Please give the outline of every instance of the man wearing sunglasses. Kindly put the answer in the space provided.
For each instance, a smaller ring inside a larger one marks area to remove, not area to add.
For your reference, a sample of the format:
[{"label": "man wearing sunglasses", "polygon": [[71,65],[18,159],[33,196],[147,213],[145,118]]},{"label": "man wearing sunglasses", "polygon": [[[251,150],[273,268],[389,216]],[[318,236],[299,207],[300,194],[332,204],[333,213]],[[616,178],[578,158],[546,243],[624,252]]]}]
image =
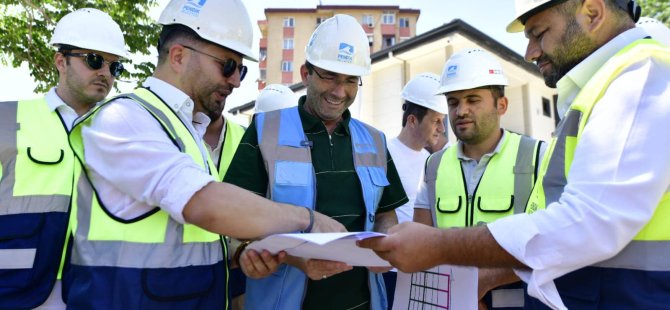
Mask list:
[{"label": "man wearing sunglasses", "polygon": [[217,111],[235,88],[239,87],[246,71],[241,59],[256,61],[252,46],[252,25],[244,5],[238,0],[200,1],[173,0],[169,2],[157,22],[163,25],[158,44],[158,62],[154,74],[132,93],[121,95],[95,108],[75,125],[70,137],[72,147],[85,169],[78,183],[79,203],[74,237],[67,300],[71,309],[225,309],[228,305],[228,257],[227,246],[221,234],[240,239],[256,238],[270,234],[304,230],[319,232],[345,230],[338,222],[311,210],[270,201],[233,185],[219,182],[217,170],[206,149],[203,135],[209,123],[208,111]]},{"label": "man wearing sunglasses", "polygon": [[[319,25],[312,35],[306,50],[306,63],[299,69],[308,93],[299,99],[299,106],[257,114],[246,132],[224,180],[280,202],[295,204],[319,211],[336,219],[350,231],[372,231],[385,232],[387,228],[397,223],[395,209],[408,201],[381,132],[351,117],[349,110],[361,85],[361,76],[369,74],[371,63],[367,38],[359,22],[349,15],[336,15]],[[297,257],[288,257],[277,272],[270,276],[256,252],[246,251],[240,259],[241,266],[248,276],[244,309],[388,309],[382,275],[377,273],[391,269],[352,267],[343,263],[323,260],[308,260]]]},{"label": "man wearing sunglasses", "polygon": [[76,162],[67,140],[67,136],[75,119],[89,110],[108,95],[116,77],[124,70],[118,59],[128,56],[122,31],[109,15],[96,9],[84,8],[67,14],[56,25],[50,44],[58,49],[54,57],[55,66],[59,74],[58,85],[50,90],[43,98],[0,103],[0,199],[0,274],[0,309],[24,309],[33,308],[64,309],[65,305],[61,297],[60,265],[67,232],[75,166]]}]

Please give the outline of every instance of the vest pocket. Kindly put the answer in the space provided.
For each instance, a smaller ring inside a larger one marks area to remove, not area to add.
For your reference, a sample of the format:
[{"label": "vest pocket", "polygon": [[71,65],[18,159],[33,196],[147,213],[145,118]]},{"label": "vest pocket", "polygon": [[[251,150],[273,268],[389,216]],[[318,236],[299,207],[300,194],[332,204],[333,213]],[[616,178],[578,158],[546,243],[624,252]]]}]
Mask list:
[{"label": "vest pocket", "polygon": [[[37,256],[37,249],[40,245],[42,227],[44,226],[44,214],[31,214],[9,215],[0,216],[0,277],[3,283],[0,287],[5,289],[12,288],[22,288],[32,284],[36,272],[43,271],[34,269]],[[0,292],[0,299],[4,295]],[[42,255],[47,255],[50,253],[42,253]]]},{"label": "vest pocket", "polygon": [[391,184],[389,182],[385,172],[384,172],[383,168],[377,167],[368,167],[366,168],[371,178],[373,184],[379,187],[385,187]]},{"label": "vest pocket", "polygon": [[436,208],[439,212],[444,213],[455,213],[459,211],[463,203],[464,199],[462,196],[453,196],[451,197],[437,197],[436,204]]},{"label": "vest pocket", "polygon": [[275,169],[274,184],[272,188],[272,195],[271,199],[275,201],[300,205],[307,207],[311,206],[314,201],[313,196],[308,195],[311,191],[307,189],[312,188],[314,173],[311,163],[307,163],[284,161],[277,161],[275,164]]},{"label": "vest pocket", "polygon": [[498,213],[506,212],[512,209],[514,205],[514,196],[513,195],[509,196],[503,196],[493,197],[489,196],[482,198],[481,196],[477,197],[477,205],[478,209],[482,212],[500,212]]},{"label": "vest pocket", "polygon": [[39,164],[46,165],[53,165],[58,164],[63,161],[65,153],[63,149],[56,149],[58,150],[50,149],[44,149],[29,147],[27,147],[27,157],[32,161]]},{"label": "vest pocket", "polygon": [[159,301],[176,301],[200,298],[209,294],[216,282],[216,274],[220,264],[215,265],[199,266],[193,266],[174,268],[160,268],[144,269],[142,272],[142,287],[145,294],[151,299]]}]

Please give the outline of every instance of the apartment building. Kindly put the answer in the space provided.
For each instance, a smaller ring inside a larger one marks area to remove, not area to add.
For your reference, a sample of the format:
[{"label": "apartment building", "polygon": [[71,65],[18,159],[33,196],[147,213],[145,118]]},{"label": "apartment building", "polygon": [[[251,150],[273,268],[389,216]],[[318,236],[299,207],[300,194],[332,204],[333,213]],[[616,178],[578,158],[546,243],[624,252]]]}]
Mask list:
[{"label": "apartment building", "polygon": [[358,19],[366,32],[372,53],[387,48],[416,36],[416,24],[420,14],[420,10],[414,9],[404,9],[397,6],[366,6],[344,5],[319,5],[315,8],[269,8],[265,9],[266,20],[257,21],[261,34],[259,46],[260,52],[258,90],[262,89],[266,85],[276,83],[290,85],[300,81],[299,68],[305,62],[304,48],[307,44],[310,36],[316,27],[323,21],[337,14],[348,14]]}]

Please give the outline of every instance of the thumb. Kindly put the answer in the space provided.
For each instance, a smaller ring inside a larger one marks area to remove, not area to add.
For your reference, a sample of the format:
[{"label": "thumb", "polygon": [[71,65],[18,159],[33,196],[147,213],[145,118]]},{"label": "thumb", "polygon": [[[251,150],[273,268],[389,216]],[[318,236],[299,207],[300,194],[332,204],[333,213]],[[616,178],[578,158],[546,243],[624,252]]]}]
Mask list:
[{"label": "thumb", "polygon": [[385,237],[371,237],[373,238],[368,238],[361,240],[356,241],[357,246],[374,250],[374,251],[383,250],[384,246],[384,242]]}]

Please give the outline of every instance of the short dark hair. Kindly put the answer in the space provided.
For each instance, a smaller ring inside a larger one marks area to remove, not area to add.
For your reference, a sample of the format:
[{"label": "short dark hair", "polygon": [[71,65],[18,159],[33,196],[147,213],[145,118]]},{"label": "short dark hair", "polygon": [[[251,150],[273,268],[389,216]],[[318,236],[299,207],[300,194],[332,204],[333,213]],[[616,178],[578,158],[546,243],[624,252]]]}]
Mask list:
[{"label": "short dark hair", "polygon": [[405,126],[407,122],[407,118],[411,115],[414,115],[417,119],[420,123],[421,122],[427,113],[427,108],[406,100],[402,106],[404,113],[403,112],[402,123],[402,127],[406,127]]},{"label": "short dark hair", "polygon": [[191,42],[204,41],[195,31],[188,27],[180,24],[172,24],[170,25],[164,25],[159,36],[159,39],[157,47],[158,53],[158,62],[159,64],[163,63],[169,54],[169,50],[171,46],[175,41],[185,42]]},{"label": "short dark hair", "polygon": [[486,86],[485,88],[490,90],[492,94],[494,99],[496,100],[500,98],[505,96],[504,87],[506,86],[498,85],[489,85],[491,86]]},{"label": "short dark hair", "polygon": [[315,66],[309,62],[307,61],[305,61],[305,64],[304,64],[309,74],[311,75],[313,71]]}]

